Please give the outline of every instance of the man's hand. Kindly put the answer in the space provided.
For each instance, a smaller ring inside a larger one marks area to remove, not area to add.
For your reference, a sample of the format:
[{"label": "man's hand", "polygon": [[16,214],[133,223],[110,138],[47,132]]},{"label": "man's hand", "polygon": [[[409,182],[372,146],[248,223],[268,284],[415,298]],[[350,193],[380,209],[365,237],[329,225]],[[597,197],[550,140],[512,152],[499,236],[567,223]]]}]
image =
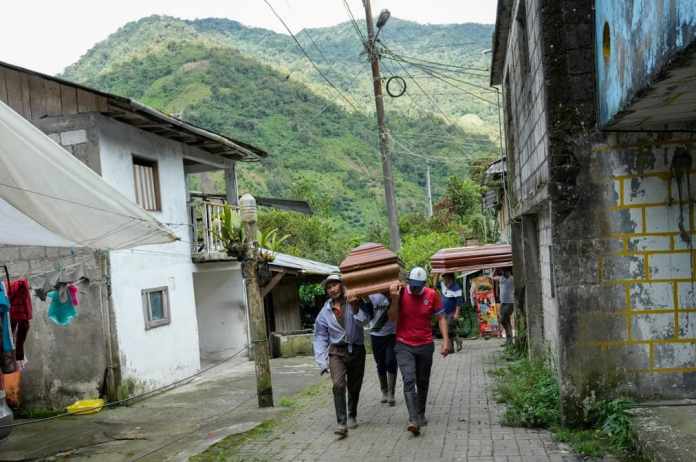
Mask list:
[{"label": "man's hand", "polygon": [[399,282],[392,284],[389,289],[389,292],[391,297],[395,297],[399,296],[402,288],[402,286],[400,282]]},{"label": "man's hand", "polygon": [[441,354],[443,358],[449,355],[449,339],[443,339],[440,350],[440,354]]}]

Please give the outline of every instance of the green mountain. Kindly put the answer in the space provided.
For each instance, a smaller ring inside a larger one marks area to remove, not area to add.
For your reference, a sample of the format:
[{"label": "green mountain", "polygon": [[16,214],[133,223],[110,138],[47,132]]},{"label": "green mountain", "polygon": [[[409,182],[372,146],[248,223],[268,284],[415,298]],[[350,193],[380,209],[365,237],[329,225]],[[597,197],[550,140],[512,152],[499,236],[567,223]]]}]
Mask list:
[{"label": "green mountain", "polygon": [[[241,189],[264,195],[309,199],[315,208],[339,218],[348,227],[360,229],[385,223],[382,180],[369,69],[358,35],[351,22],[332,27],[302,31],[296,35],[315,62],[350,102],[327,84],[289,36],[223,19],[185,20],[154,15],[126,25],[88,51],[78,62],[68,67],[62,76],[103,90],[127,96],[187,120],[268,150],[270,157],[260,163],[241,167]],[[405,96],[386,99],[388,126],[392,135],[399,209],[418,212],[424,210],[424,155],[432,159],[433,186],[436,199],[444,190],[447,176],[468,176],[470,164],[497,156],[497,108],[484,100],[495,101],[495,96],[484,88],[488,56],[480,52],[490,44],[491,26],[472,24],[436,26],[391,19],[380,38],[395,59],[383,58],[385,76],[402,75],[408,85]],[[451,63],[455,67],[430,66],[426,61]],[[404,63],[406,56],[417,64]],[[214,178],[221,189],[222,178]]]}]

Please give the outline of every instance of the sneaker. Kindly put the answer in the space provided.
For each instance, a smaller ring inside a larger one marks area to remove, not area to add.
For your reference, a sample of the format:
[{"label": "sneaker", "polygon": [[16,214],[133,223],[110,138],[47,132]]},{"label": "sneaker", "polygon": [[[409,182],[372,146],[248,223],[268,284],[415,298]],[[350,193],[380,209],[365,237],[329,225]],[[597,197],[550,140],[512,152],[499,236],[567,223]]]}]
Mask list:
[{"label": "sneaker", "polygon": [[355,418],[349,417],[348,420],[348,428],[353,429],[357,428],[358,426],[358,424]]},{"label": "sneaker", "polygon": [[387,392],[383,392],[382,394],[382,398],[380,402],[383,403],[387,403],[389,400],[388,394]]},{"label": "sneaker", "polygon": [[339,436],[342,437],[346,437],[348,432],[348,427],[347,429],[346,425],[339,425],[335,428],[334,433],[334,434]]},{"label": "sneaker", "polygon": [[422,414],[418,416],[418,423],[420,427],[424,427],[428,425],[428,421],[425,415]]},{"label": "sneaker", "polygon": [[411,432],[414,436],[418,436],[420,433],[419,427],[416,423],[410,422],[409,422],[407,427],[407,431]]}]

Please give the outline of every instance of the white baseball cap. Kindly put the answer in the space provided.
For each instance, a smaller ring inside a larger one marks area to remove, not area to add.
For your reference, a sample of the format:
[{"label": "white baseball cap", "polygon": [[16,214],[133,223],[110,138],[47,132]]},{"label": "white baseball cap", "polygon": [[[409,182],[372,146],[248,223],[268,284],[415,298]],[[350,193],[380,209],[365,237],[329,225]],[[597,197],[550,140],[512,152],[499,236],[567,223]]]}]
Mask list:
[{"label": "white baseball cap", "polygon": [[421,267],[415,267],[409,272],[408,282],[410,286],[416,287],[420,287],[425,286],[427,279],[427,273],[425,269]]},{"label": "white baseball cap", "polygon": [[323,281],[322,281],[321,285],[324,289],[328,283],[333,282],[337,282],[342,283],[342,278],[340,274],[331,274]]}]

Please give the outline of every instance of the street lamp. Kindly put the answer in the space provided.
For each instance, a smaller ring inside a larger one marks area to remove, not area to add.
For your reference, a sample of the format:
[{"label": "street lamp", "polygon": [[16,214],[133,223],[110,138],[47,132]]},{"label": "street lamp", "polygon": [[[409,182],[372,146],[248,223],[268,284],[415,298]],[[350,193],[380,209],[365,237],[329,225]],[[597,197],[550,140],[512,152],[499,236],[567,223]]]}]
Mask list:
[{"label": "street lamp", "polygon": [[380,13],[376,24],[377,30],[377,34],[376,34],[374,39],[374,43],[376,43],[378,37],[383,27],[385,26],[389,19],[391,15],[390,11],[387,9],[383,9]]}]

